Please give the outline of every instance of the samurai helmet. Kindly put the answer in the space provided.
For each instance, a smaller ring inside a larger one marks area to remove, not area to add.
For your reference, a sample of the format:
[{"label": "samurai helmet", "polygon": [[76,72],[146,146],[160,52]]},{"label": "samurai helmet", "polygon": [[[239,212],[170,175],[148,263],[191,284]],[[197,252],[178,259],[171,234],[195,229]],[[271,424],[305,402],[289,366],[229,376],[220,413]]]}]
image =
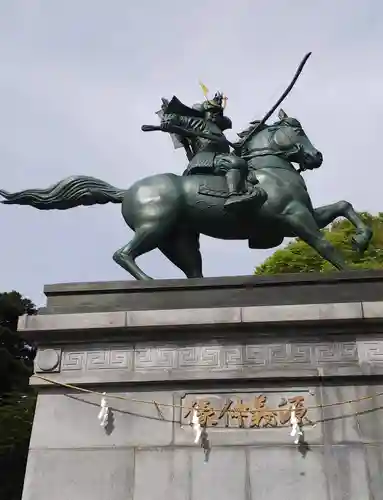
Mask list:
[{"label": "samurai helmet", "polygon": [[205,98],[204,102],[193,105],[193,108],[202,112],[211,111],[221,111],[221,112],[225,109],[226,105],[227,97],[221,92],[216,92],[213,98],[211,99],[208,98],[208,92],[209,92],[207,88],[204,84],[200,83],[200,85],[203,91]]}]

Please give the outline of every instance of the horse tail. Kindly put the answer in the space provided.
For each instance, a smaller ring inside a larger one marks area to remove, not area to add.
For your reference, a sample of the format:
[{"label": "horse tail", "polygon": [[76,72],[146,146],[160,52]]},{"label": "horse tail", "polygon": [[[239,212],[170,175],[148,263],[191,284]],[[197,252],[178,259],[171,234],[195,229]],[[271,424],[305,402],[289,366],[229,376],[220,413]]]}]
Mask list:
[{"label": "horse tail", "polygon": [[104,181],[96,178],[85,176],[71,176],[60,181],[50,187],[43,189],[29,189],[13,193],[8,192],[0,189],[0,196],[6,199],[1,202],[5,204],[27,205],[41,210],[65,210],[79,206],[87,206],[110,203],[122,203],[125,190],[120,190]]}]

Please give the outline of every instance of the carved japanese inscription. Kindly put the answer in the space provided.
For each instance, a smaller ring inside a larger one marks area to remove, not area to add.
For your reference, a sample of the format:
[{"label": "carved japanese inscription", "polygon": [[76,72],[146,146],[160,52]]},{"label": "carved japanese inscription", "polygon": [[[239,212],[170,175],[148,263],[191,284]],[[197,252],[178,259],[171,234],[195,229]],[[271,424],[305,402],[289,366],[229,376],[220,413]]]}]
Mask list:
[{"label": "carved japanese inscription", "polygon": [[310,419],[308,406],[313,406],[313,401],[307,405],[307,398],[312,399],[312,394],[307,391],[303,392],[291,393],[262,392],[258,393],[199,395],[201,394],[187,394],[181,400],[181,426],[190,424],[194,410],[202,427],[233,427],[243,429],[252,429],[279,427],[289,425],[293,408],[298,421],[301,425],[313,423]]}]

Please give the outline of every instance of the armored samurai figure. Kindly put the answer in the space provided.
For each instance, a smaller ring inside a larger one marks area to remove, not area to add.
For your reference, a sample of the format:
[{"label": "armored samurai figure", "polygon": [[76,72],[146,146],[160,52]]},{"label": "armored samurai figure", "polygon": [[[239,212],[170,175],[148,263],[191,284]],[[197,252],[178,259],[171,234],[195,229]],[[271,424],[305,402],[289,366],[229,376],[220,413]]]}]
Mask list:
[{"label": "armored samurai figure", "polygon": [[[211,100],[207,99],[203,102],[195,104],[190,109],[175,97],[169,102],[163,98],[162,111],[158,113],[161,119],[161,130],[172,132],[175,125],[178,131],[177,136],[180,144],[185,148],[189,161],[188,165],[183,175],[190,175],[207,174],[225,176],[227,183],[228,195],[225,205],[225,209],[235,209],[251,202],[252,206],[261,206],[265,201],[267,196],[264,190],[258,186],[255,176],[252,177],[252,183],[247,185],[248,166],[247,161],[230,151],[230,146],[224,135],[224,131],[232,128],[232,120],[224,114],[226,97],[218,91]],[[194,132],[196,136],[190,136],[190,132]]]}]

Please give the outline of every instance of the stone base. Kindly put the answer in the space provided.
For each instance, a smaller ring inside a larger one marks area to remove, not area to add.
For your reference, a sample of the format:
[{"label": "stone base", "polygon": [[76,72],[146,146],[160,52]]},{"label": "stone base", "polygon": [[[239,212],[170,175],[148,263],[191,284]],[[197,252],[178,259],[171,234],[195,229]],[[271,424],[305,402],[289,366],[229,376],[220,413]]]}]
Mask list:
[{"label": "stone base", "polygon": [[[324,500],[383,498],[380,478],[383,455],[383,427],[379,410],[383,397],[373,395],[383,392],[383,272],[360,272],[325,276],[307,275],[267,278],[232,278],[141,283],[137,282],[46,286],[47,306],[37,317],[22,318],[19,325],[22,333],[38,343],[35,371],[38,376],[100,392],[106,392],[113,415],[106,431],[97,420],[101,395],[78,392],[32,376],[31,382],[39,392],[24,488],[23,500],[148,500],[204,500],[305,498]],[[208,463],[204,463],[204,451],[194,443],[190,409],[197,401],[199,405],[201,420],[206,419],[211,450]],[[297,415],[303,418],[305,443],[298,447],[293,442],[289,417],[292,402],[297,405]],[[330,406],[338,402],[362,398],[361,402]],[[113,399],[114,394],[127,399]]]}]

